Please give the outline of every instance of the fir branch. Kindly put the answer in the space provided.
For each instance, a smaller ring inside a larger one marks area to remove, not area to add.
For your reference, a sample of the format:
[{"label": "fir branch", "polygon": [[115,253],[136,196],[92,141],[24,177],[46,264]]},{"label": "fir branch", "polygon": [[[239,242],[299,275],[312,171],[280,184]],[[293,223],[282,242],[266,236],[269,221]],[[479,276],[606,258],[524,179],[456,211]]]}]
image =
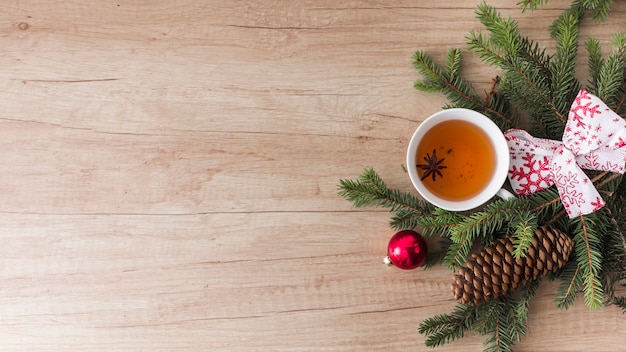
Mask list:
[{"label": "fir branch", "polygon": [[474,238],[490,236],[503,227],[504,223],[513,219],[520,213],[520,210],[524,210],[528,208],[528,204],[524,198],[512,198],[507,200],[499,199],[494,201],[486,205],[482,211],[475,212],[463,219],[463,221],[453,228],[451,228],[451,239],[455,242],[461,242],[464,238],[469,237]]},{"label": "fir branch", "polygon": [[507,110],[497,110],[497,108],[501,108],[505,109],[509,106],[505,104],[488,104],[480,98],[471,84],[459,75],[462,56],[458,49],[451,49],[448,54],[446,67],[445,71],[436,64],[428,54],[422,51],[417,51],[413,57],[413,65],[423,77],[423,80],[416,80],[414,84],[414,88],[421,91],[430,92],[440,92],[444,94],[453,106],[466,108],[480,112],[491,118],[501,129],[506,129],[514,126]]},{"label": "fir branch", "polygon": [[426,335],[425,345],[432,348],[437,347],[456,339],[462,338],[465,332],[471,328],[476,318],[476,307],[469,303],[465,304],[458,303],[452,313],[448,314],[441,314],[424,320],[420,325],[418,330],[420,334]]},{"label": "fir branch", "polygon": [[547,220],[542,224],[545,226],[551,226],[559,220],[564,219],[562,218],[566,215],[566,211],[564,209],[554,215],[553,217]]},{"label": "fir branch", "polygon": [[465,217],[461,213],[445,210],[437,207],[431,214],[433,216],[427,217],[423,217],[419,219],[418,224],[422,229],[424,235],[437,234],[449,238],[451,234],[451,229],[461,223]]},{"label": "fir branch", "polygon": [[[551,91],[551,78],[552,72],[549,60],[544,51],[539,50],[537,45],[526,38],[523,39],[519,33],[516,22],[510,19],[503,19],[493,7],[484,3],[478,6],[477,16],[492,34],[488,38],[476,32],[470,33],[468,39],[469,48],[473,51],[482,59],[488,63],[499,66],[504,72],[502,90],[505,96],[515,105],[527,109],[531,118],[538,124],[539,130],[544,137],[555,139],[561,136],[566,120],[565,106],[563,102],[553,100],[554,96]],[[564,80],[558,85],[571,88],[577,85],[570,71],[566,70],[560,73]],[[562,62],[568,63],[564,68],[571,68],[571,49],[575,46],[569,41],[568,50]],[[579,25],[577,21],[564,21],[573,26],[565,27],[572,29]],[[569,33],[573,32],[564,30],[560,32]]]},{"label": "fir branch", "polygon": [[525,60],[530,63],[536,66],[542,74],[550,75],[551,73],[550,68],[551,64],[552,56],[546,54],[546,49],[539,46],[539,44],[533,41],[526,37],[521,37],[520,41],[518,54]]},{"label": "fir branch", "polygon": [[530,302],[534,297],[539,287],[541,282],[541,277],[540,279],[535,280],[530,283],[521,291],[520,298],[515,307],[516,325],[516,337],[517,339],[521,338],[521,335],[525,335],[527,331],[526,327],[529,313]]},{"label": "fir branch", "polygon": [[[469,83],[458,77],[451,79],[432,59],[429,55],[422,51],[417,51],[413,57],[413,65],[424,78],[424,80],[417,80],[414,85],[414,89],[425,91],[440,91],[453,101],[458,104],[469,109],[477,109],[481,104],[481,100],[477,95]],[[452,52],[456,52],[456,49],[451,49]],[[456,55],[447,55],[452,56],[456,57]]]},{"label": "fir branch", "polygon": [[508,88],[503,91],[509,100],[517,106],[522,106],[527,110],[530,117],[535,124],[539,125],[539,131],[543,137],[551,139],[560,139],[562,136],[567,117],[559,108],[552,99],[552,95],[550,91],[550,79],[535,66],[516,57],[511,60],[511,66],[507,71],[502,81],[502,86]]},{"label": "fir branch", "polygon": [[414,88],[419,91],[430,93],[437,93],[441,92],[443,88],[441,84],[441,82],[435,81],[422,80],[418,80],[414,82]]},{"label": "fir branch", "polygon": [[595,213],[575,218],[574,225],[576,226],[573,238],[575,243],[574,248],[582,276],[585,301],[586,305],[591,309],[595,309],[601,307],[603,303],[604,292],[600,280],[600,273],[602,269],[602,251],[600,247],[601,241],[600,235],[598,231],[599,223],[591,220],[597,215]]},{"label": "fir branch", "polygon": [[496,9],[484,2],[479,4],[476,13],[476,15],[479,20],[491,33],[491,39],[495,45],[499,46],[508,57],[513,57],[518,53],[520,38],[517,22],[510,17],[506,19],[502,18]]},{"label": "fir branch", "polygon": [[424,215],[413,210],[405,209],[398,209],[395,213],[390,220],[390,227],[396,230],[411,229],[416,228],[419,224]]},{"label": "fir branch", "polygon": [[514,249],[512,254],[516,259],[521,258],[526,256],[527,251],[530,247],[536,230],[538,226],[537,219],[535,213],[530,211],[519,211],[512,224],[513,229],[514,227],[513,240],[513,245]]},{"label": "fir branch", "polygon": [[[436,83],[444,83],[442,82],[446,80],[441,69],[432,59],[426,52],[422,51],[417,51],[413,57],[413,65],[424,78],[427,81]],[[439,88],[443,88],[445,85],[441,84]]]},{"label": "fir branch", "polygon": [[604,258],[602,270],[602,280],[606,298],[607,304],[613,303],[622,306],[619,302],[626,302],[623,297],[617,297],[615,293],[615,286],[626,280],[626,219],[623,212],[626,201],[624,197],[616,197],[607,202],[606,206],[601,211],[606,214],[609,222],[603,253]]},{"label": "fir branch", "polygon": [[526,321],[518,318],[524,318],[516,316],[517,308],[517,303],[508,295],[502,298],[489,301],[483,304],[487,311],[480,311],[477,315],[477,322],[483,320],[481,325],[476,324],[476,330],[479,334],[484,335],[488,334],[490,335],[484,342],[486,352],[501,352],[503,351],[512,352],[512,348],[515,342],[519,340],[520,336],[525,334],[526,326]]},{"label": "fir branch", "polygon": [[446,74],[450,80],[454,80],[459,77],[459,73],[461,68],[462,57],[460,49],[449,49],[446,62]]},{"label": "fir branch", "polygon": [[[485,99],[486,107],[484,111],[484,114],[490,117],[498,126],[502,131],[512,128],[517,128],[520,118],[518,111],[512,106],[507,98],[500,91],[492,91],[487,94],[487,98]],[[498,76],[498,85],[500,80]]]},{"label": "fir branch", "polygon": [[477,306],[476,320],[472,327],[472,329],[481,335],[486,335],[493,332],[497,323],[498,318],[502,313],[501,309],[502,307],[500,299],[494,299],[482,303]]},{"label": "fir branch", "polygon": [[[613,0],[574,0],[570,12],[574,10],[583,11],[588,9],[592,9],[592,18],[597,22],[602,22],[609,14]],[[521,9],[523,13],[528,10],[532,11],[536,10],[540,6],[542,6],[548,3],[548,0],[522,0],[517,3],[517,6]]]},{"label": "fir branch", "polygon": [[556,299],[558,309],[568,309],[573,304],[578,293],[583,288],[583,277],[580,265],[578,265],[576,260],[570,260],[562,270],[560,276],[559,275],[560,283],[556,292]]},{"label": "fir branch", "polygon": [[[491,235],[502,228],[506,219],[506,214],[499,214],[500,209],[494,209],[493,205],[490,209],[483,211],[476,212],[472,214],[462,222],[450,229],[451,238],[453,242],[458,243],[463,241],[467,238],[474,239]],[[501,211],[505,212],[506,208]]]},{"label": "fir branch", "polygon": [[524,14],[527,10],[533,11],[535,10],[540,6],[542,6],[548,3],[548,0],[522,0],[517,3],[518,8],[519,6]]},{"label": "fir branch", "polygon": [[460,224],[465,217],[459,213],[448,211],[443,209],[437,208],[431,217],[424,217],[419,220],[419,225],[424,235],[428,235],[438,233],[442,238],[446,240],[446,245],[442,247],[441,261],[451,269],[459,263],[462,263],[464,259],[468,255],[473,245],[473,240],[469,238],[466,242],[455,243],[450,240],[452,229]]},{"label": "fir branch", "polygon": [[592,12],[592,18],[597,22],[603,22],[608,15],[610,11],[613,0],[584,0],[584,4],[593,9]]},{"label": "fir branch", "polygon": [[578,50],[578,39],[580,18],[574,14],[562,16],[555,22],[555,37],[557,44],[556,54],[551,62],[552,81],[551,79],[551,90],[555,106],[559,110],[562,115],[566,115],[575,96],[580,89],[580,86],[575,76],[576,59]]},{"label": "fir branch", "polygon": [[508,319],[505,318],[507,316],[499,315],[496,320],[496,327],[492,336],[486,340],[484,344],[488,346],[484,351],[487,352],[513,352],[512,348],[513,340],[510,334],[510,327]]},{"label": "fir branch", "polygon": [[449,228],[449,232],[452,243],[447,254],[443,261],[451,268],[462,264],[469,253],[476,238],[487,238],[486,242],[491,243],[494,235],[497,231],[503,228],[505,223],[514,219],[521,210],[527,209],[528,205],[526,201],[522,198],[513,198],[505,200],[497,200],[485,206],[483,210],[472,214],[464,218],[455,226]]},{"label": "fir branch", "polygon": [[596,84],[599,78],[600,73],[600,69],[604,66],[604,59],[602,55],[602,51],[600,43],[597,39],[593,38],[589,38],[585,44],[587,50],[588,56],[588,70],[590,77],[590,79],[588,83],[587,90],[597,95],[597,88]]},{"label": "fir branch", "polygon": [[442,91],[446,96],[449,102],[453,104],[456,107],[460,107],[480,111],[484,111],[485,106],[481,98],[479,97],[470,82],[458,76],[456,77],[452,77],[447,80],[445,87]]},{"label": "fir branch", "polygon": [[620,183],[615,191],[616,196],[622,197],[626,197],[626,181]]},{"label": "fir branch", "polygon": [[452,241],[443,259],[443,263],[447,265],[450,270],[454,270],[455,267],[463,265],[464,261],[469,255],[474,244],[474,238],[468,236],[464,238],[460,242],[456,242]]},{"label": "fir branch", "polygon": [[433,209],[433,206],[426,202],[407,192],[403,192],[393,189],[388,189],[386,184],[374,170],[373,168],[366,168],[357,180],[341,179],[338,188],[338,194],[353,203],[354,207],[377,206],[390,209],[393,212],[400,212],[411,213],[417,216],[428,217]]},{"label": "fir branch", "polygon": [[619,33],[614,36],[613,45],[613,52],[606,59],[598,70],[597,77],[594,83],[595,91],[596,95],[605,102],[608,106],[614,110],[622,110],[617,108],[621,97],[619,96],[620,90],[624,83],[625,76],[626,56],[626,34]]},{"label": "fir branch", "polygon": [[624,104],[626,101],[626,71],[624,74],[625,79],[622,83],[618,91],[617,98],[616,96],[617,102],[614,110],[618,115],[623,116],[626,112],[626,105]]},{"label": "fir branch", "polygon": [[502,67],[506,67],[508,64],[508,59],[502,49],[488,36],[483,35],[482,32],[471,31],[466,38],[467,39],[468,49],[481,59],[484,62],[493,66]]},{"label": "fir branch", "polygon": [[570,8],[566,10],[554,21],[550,27],[550,32],[553,39],[556,35],[557,25],[562,19],[564,17],[573,15],[579,18],[579,20],[582,20],[588,8],[588,7],[583,4],[584,0],[573,0]]},{"label": "fir branch", "polygon": [[541,280],[537,279],[525,286],[520,292],[520,298],[517,300],[513,299],[510,293],[504,297],[494,300],[489,301],[479,306],[476,316],[476,322],[473,328],[481,335],[492,334],[484,343],[487,347],[484,351],[512,351],[512,347],[514,343],[521,340],[521,337],[526,335],[529,309],[529,304],[536,293]]}]

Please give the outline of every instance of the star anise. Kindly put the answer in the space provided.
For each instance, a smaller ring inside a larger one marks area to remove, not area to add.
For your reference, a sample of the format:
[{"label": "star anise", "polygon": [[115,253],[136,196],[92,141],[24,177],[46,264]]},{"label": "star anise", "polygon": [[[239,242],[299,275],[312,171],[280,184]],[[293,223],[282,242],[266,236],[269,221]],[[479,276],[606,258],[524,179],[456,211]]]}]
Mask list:
[{"label": "star anise", "polygon": [[427,164],[416,164],[416,167],[425,171],[420,179],[423,180],[430,176],[431,176],[433,181],[436,181],[436,174],[443,178],[443,174],[439,171],[448,167],[440,164],[445,160],[445,158],[437,159],[436,151],[437,150],[433,149],[432,157],[428,152],[424,158]]}]

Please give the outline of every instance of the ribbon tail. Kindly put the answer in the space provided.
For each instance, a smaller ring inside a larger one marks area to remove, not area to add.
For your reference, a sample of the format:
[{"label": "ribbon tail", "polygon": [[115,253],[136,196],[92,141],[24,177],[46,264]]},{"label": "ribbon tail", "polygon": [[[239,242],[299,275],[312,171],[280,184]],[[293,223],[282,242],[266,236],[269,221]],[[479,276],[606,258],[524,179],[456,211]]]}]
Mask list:
[{"label": "ribbon tail", "polygon": [[564,147],[554,157],[552,161],[552,169],[554,182],[559,192],[560,197],[564,207],[570,218],[592,213],[602,208],[606,204],[589,178],[578,166],[574,160],[575,156]]}]

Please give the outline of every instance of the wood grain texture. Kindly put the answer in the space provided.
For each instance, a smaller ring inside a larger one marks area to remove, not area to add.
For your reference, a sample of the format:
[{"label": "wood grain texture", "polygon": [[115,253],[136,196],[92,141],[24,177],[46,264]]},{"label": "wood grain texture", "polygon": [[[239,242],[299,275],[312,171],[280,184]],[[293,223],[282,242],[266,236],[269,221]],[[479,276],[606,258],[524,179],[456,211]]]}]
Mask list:
[{"label": "wood grain texture", "polygon": [[[390,235],[388,212],[378,209],[354,209],[336,194],[339,178],[355,178],[365,166],[373,166],[395,188],[410,190],[410,182],[401,168],[408,139],[421,120],[442,107],[445,98],[416,92],[411,87],[418,74],[411,66],[411,55],[421,48],[441,61],[449,47],[464,48],[465,34],[481,27],[473,15],[477,1],[260,1],[180,1],[101,2],[61,1],[14,1],[3,4],[0,21],[3,54],[0,58],[0,194],[0,351],[425,351],[417,326],[426,317],[450,311],[455,304],[450,293],[451,273],[445,268],[404,272],[380,264]],[[544,283],[532,305],[529,335],[517,345],[517,351],[610,351],[623,349],[624,316],[615,307],[589,312],[581,300],[570,311],[557,311],[554,302],[555,283]],[[520,14],[513,1],[496,3],[504,14],[519,18],[521,31],[553,49],[546,27],[570,1],[556,0],[537,13]],[[626,3],[616,1],[612,16],[601,25],[586,21],[582,39],[595,35],[607,49],[612,33],[623,29]],[[483,90],[496,73],[467,54],[463,73]],[[482,337],[471,335],[442,349],[448,351],[482,351]]]}]

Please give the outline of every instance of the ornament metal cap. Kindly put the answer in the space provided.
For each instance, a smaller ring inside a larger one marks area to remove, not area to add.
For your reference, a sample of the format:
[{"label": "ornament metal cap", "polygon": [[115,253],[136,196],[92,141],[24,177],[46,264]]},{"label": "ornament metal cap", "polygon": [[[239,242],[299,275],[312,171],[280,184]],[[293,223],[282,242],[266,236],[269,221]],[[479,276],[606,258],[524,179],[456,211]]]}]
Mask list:
[{"label": "ornament metal cap", "polygon": [[391,266],[393,266],[393,264],[389,256],[385,256],[383,259],[383,263],[386,265]]}]

